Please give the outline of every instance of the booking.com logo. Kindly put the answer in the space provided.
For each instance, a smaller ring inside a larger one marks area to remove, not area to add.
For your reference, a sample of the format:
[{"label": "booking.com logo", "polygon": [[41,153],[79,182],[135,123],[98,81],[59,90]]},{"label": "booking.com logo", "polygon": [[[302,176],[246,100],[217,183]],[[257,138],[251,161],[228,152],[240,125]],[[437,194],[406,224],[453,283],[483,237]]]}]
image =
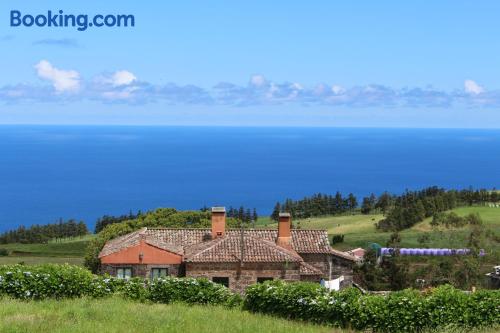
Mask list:
[{"label": "booking.com logo", "polygon": [[92,16],[81,14],[77,15],[69,14],[64,14],[63,9],[54,14],[51,10],[47,11],[47,14],[32,15],[28,14],[24,15],[18,10],[11,10],[10,15],[10,27],[18,27],[22,26],[26,27],[30,27],[34,26],[39,27],[76,27],[78,31],[84,31],[91,27],[135,27],[135,19],[134,15],[100,15],[100,14]]}]

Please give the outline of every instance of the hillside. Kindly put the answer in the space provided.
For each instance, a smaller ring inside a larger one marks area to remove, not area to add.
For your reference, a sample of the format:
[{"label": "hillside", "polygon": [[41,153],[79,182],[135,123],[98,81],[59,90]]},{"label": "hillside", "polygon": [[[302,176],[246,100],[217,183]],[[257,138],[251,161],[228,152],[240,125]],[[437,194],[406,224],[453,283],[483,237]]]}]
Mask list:
[{"label": "hillside", "polygon": [[8,257],[0,256],[0,264],[13,264],[21,262],[28,264],[57,263],[61,264],[66,263],[77,265],[82,265],[84,253],[89,241],[95,236],[89,235],[87,236],[69,239],[59,242],[51,242],[47,244],[0,244],[0,249],[6,249],[11,253]]},{"label": "hillside", "polygon": [[[339,234],[345,234],[344,242],[340,244],[336,244],[334,247],[340,250],[346,250],[358,247],[365,247],[374,242],[384,246],[391,233],[389,232],[381,232],[375,228],[375,223],[382,219],[384,215],[378,214],[371,214],[365,215],[357,214],[359,215],[339,216],[333,216],[313,218],[294,221],[295,226],[308,229],[326,229],[330,235]],[[471,213],[478,213],[487,227],[499,234],[500,234],[500,208],[487,207],[481,206],[474,206],[470,207],[462,207],[451,210],[460,216],[464,216]],[[430,222],[433,218],[429,218],[411,228],[401,232],[402,241],[402,245],[408,247],[419,247],[418,237],[432,230]],[[446,230],[447,235],[453,234],[456,238],[456,246],[465,243],[465,237],[468,227],[458,229]],[[447,239],[435,234],[425,246],[432,247],[445,247],[450,246]],[[264,227],[270,227],[275,228],[276,224],[263,220],[261,225]]]}]

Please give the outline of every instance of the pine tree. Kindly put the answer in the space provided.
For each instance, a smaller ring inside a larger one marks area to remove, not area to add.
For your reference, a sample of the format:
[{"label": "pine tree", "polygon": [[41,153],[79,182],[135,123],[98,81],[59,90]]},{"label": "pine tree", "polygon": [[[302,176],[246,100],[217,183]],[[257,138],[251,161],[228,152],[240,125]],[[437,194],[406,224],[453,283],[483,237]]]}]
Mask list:
[{"label": "pine tree", "polygon": [[258,216],[256,208],[253,208],[252,219],[255,222],[259,221],[258,220]]},{"label": "pine tree", "polygon": [[279,213],[281,212],[281,204],[278,202],[277,202],[270,217],[274,221],[278,221],[279,217]]},{"label": "pine tree", "polygon": [[356,197],[351,193],[349,193],[347,201],[348,209],[350,210],[351,214],[357,206],[358,205]]}]

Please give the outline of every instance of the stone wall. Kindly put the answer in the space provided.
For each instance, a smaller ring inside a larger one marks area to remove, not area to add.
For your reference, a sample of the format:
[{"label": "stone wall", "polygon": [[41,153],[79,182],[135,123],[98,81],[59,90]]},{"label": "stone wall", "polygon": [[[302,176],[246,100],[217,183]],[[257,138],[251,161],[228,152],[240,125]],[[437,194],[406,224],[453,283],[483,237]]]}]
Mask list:
[{"label": "stone wall", "polygon": [[332,263],[332,268],[331,275],[332,279],[338,278],[339,276],[344,275],[345,279],[344,285],[348,285],[352,284],[353,270],[354,262],[339,257],[327,254],[314,254],[300,253],[300,255],[304,261],[318,269],[323,272],[322,278],[327,279],[329,278],[329,257],[331,257]]},{"label": "stone wall", "polygon": [[238,292],[243,293],[247,287],[257,282],[257,278],[267,278],[280,279],[288,281],[300,281],[299,266],[297,263],[245,263],[240,266],[240,263],[186,263],[186,277],[203,277],[211,280],[215,277],[225,277],[229,278],[229,288]]},{"label": "stone wall", "polygon": [[301,275],[300,280],[304,282],[307,282],[320,283],[321,280],[320,277],[319,277],[315,275]]},{"label": "stone wall", "polygon": [[168,268],[168,276],[183,276],[183,270],[181,266],[182,265],[164,264],[118,264],[101,264],[101,273],[105,274],[106,273],[112,276],[116,276],[116,269],[124,267],[132,267],[132,277],[151,278],[150,274],[152,268]]}]

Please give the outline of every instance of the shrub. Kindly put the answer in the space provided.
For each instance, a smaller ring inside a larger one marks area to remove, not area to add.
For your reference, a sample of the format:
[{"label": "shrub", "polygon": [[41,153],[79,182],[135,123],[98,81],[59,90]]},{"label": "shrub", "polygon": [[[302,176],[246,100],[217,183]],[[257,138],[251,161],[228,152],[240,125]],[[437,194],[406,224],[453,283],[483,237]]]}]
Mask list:
[{"label": "shrub", "polygon": [[331,244],[334,245],[339,243],[343,243],[344,239],[344,235],[342,234],[336,234],[338,235],[333,235],[331,239]]},{"label": "shrub", "polygon": [[317,285],[308,283],[287,283],[280,281],[272,281],[248,287],[244,307],[250,311],[268,313],[288,318],[314,322],[340,327],[349,327],[359,330],[370,330],[382,332],[419,332],[425,329],[431,329],[452,326],[457,326],[469,328],[485,326],[494,326],[500,324],[500,291],[489,291],[485,290],[472,294],[467,294],[450,286],[438,287],[425,295],[415,290],[407,290],[391,293],[386,296],[378,295],[363,295],[357,290],[352,288],[337,292],[331,292]]},{"label": "shrub", "polygon": [[114,280],[95,276],[85,269],[80,267],[68,265],[58,265],[46,264],[48,265],[32,266],[15,265],[11,266],[0,266],[0,294],[4,294],[14,298],[27,299],[66,298],[86,296],[92,296],[96,297],[103,296],[113,293],[116,289]]},{"label": "shrub", "polygon": [[163,303],[181,302],[189,304],[205,304],[218,305],[235,306],[241,304],[241,297],[223,286],[212,282],[206,279],[182,278],[168,277],[155,280],[148,285],[148,299],[154,302]]},{"label": "shrub", "polygon": [[123,294],[126,298],[138,301],[144,301],[150,298],[149,286],[148,281],[143,279],[137,278],[132,278],[124,283],[122,290]]},{"label": "shrub", "polygon": [[7,249],[1,248],[0,249],[0,256],[7,256],[9,255],[9,251]]},{"label": "shrub", "polygon": [[222,305],[231,307],[240,305],[242,301],[241,297],[223,286],[204,279],[184,278],[169,277],[155,280],[151,282],[138,278],[123,280],[105,276],[97,276],[85,269],[77,266],[65,265],[49,265],[31,266],[16,265],[10,266],[0,266],[0,296],[4,295],[20,299],[72,298],[84,296],[95,297],[103,297],[118,293],[127,298],[139,301],[151,301],[161,303],[181,302],[191,304],[203,304]]}]

